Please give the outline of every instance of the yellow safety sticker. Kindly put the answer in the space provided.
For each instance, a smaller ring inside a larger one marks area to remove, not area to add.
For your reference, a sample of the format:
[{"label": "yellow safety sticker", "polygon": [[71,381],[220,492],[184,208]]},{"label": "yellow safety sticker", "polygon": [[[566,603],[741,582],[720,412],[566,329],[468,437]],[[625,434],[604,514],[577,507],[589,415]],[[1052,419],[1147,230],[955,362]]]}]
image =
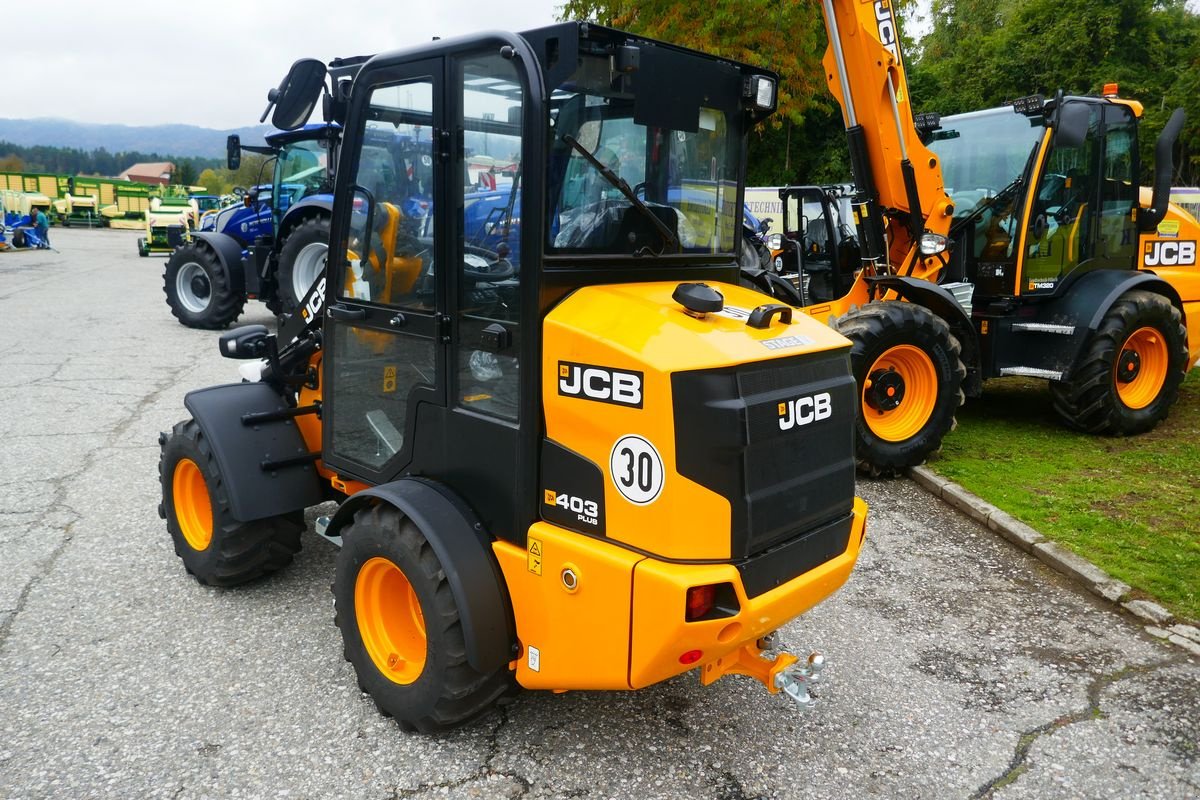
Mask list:
[{"label": "yellow safety sticker", "polygon": [[395,366],[388,366],[384,368],[383,377],[383,382],[382,391],[385,393],[392,393],[396,391],[396,379],[397,371]]},{"label": "yellow safety sticker", "polygon": [[543,549],[541,540],[530,537],[528,540],[527,550],[528,548],[527,566],[528,570],[533,573],[540,576],[542,573],[542,565]]}]

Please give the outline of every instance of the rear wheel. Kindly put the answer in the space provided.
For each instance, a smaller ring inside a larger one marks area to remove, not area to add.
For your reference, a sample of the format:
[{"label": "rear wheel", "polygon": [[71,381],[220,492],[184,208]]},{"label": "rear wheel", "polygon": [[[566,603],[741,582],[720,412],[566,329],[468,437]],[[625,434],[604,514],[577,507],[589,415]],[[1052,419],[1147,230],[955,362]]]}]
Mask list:
[{"label": "rear wheel", "polygon": [[1055,409],[1069,426],[1086,432],[1126,435],[1149,431],[1165,418],[1178,395],[1179,386],[1185,375],[1188,356],[1186,333],[1179,310],[1164,296],[1136,289],[1122,295],[1112,306],[1091,338],[1081,359],[1067,381],[1052,382],[1050,386]]},{"label": "rear wheel", "polygon": [[137,243],[138,249],[138,253],[140,257],[148,257],[149,253],[145,238],[139,238]]},{"label": "rear wheel", "polygon": [[300,535],[304,528],[303,512],[299,511],[250,522],[238,522],[231,514],[223,479],[209,444],[195,420],[176,423],[171,433],[162,439],[159,470],[163,502],[159,512],[165,519],[175,547],[187,570],[201,583],[217,586],[231,586],[249,581],[287,566],[301,547]]},{"label": "rear wheel", "polygon": [[838,320],[838,331],[852,340],[851,363],[860,391],[860,405],[856,428],[856,449],[860,468],[874,475],[894,475],[911,466],[919,465],[941,446],[942,438],[955,426],[955,412],[964,399],[961,386],[967,372],[960,356],[961,348],[946,322],[922,306],[900,301],[873,302],[847,313]]},{"label": "rear wheel", "polygon": [[296,310],[312,285],[324,274],[330,233],[329,217],[323,216],[309,218],[297,225],[288,236],[280,250],[277,277],[279,299],[283,313],[289,313]]},{"label": "rear wheel", "polygon": [[224,329],[240,315],[245,303],[244,294],[234,291],[226,271],[210,248],[196,243],[188,243],[177,248],[167,262],[164,279],[164,289],[171,312],[183,324],[189,327],[207,329]]},{"label": "rear wheel", "polygon": [[391,506],[377,505],[358,510],[352,522],[343,529],[343,546],[339,553],[333,587],[337,624],[342,633],[345,657],[354,667],[361,688],[372,697],[381,713],[395,718],[403,729],[429,733],[449,729],[479,714],[511,690],[514,682],[506,665],[489,674],[480,674],[468,664],[460,615],[442,565],[429,542],[413,522]]}]

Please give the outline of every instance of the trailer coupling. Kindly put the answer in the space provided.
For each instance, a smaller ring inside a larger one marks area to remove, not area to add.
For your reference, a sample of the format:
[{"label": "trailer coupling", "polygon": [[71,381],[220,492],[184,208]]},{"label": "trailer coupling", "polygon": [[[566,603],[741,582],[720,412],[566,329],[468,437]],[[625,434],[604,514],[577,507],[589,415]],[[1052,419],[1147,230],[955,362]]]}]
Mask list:
[{"label": "trailer coupling", "polygon": [[764,657],[763,639],[756,643],[747,643],[737,650],[703,666],[701,672],[701,684],[707,686],[727,674],[740,674],[749,676],[759,681],[773,694],[782,692],[794,702],[800,710],[806,710],[814,705],[817,698],[809,689],[818,681],[825,664],[824,656],[818,652],[811,653],[806,661],[802,662],[794,655],[784,652],[771,659]]}]

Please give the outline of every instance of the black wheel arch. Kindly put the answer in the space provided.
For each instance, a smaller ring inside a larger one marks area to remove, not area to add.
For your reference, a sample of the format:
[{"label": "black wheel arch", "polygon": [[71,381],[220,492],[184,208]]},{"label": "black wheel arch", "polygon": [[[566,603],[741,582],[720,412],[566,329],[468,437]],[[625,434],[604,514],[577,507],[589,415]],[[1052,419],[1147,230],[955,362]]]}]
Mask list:
[{"label": "black wheel arch", "polygon": [[429,542],[444,570],[460,613],[468,662],[473,669],[486,675],[513,660],[516,635],[513,611],[503,576],[491,550],[491,542],[482,524],[467,504],[446,485],[425,478],[407,477],[356,493],[343,503],[330,521],[326,534],[335,537],[352,521],[357,510],[371,503],[380,502],[393,506],[413,522]]},{"label": "black wheel arch", "polygon": [[281,246],[294,229],[309,219],[323,217],[332,218],[332,200],[324,196],[305,197],[287,210],[280,222],[279,228],[274,240]]},{"label": "black wheel arch", "polygon": [[982,392],[981,353],[977,334],[970,316],[947,289],[930,281],[904,276],[883,276],[869,279],[873,297],[887,290],[894,291],[903,299],[924,307],[944,320],[962,348],[961,359],[968,370],[963,385],[963,391],[967,396],[978,397]]},{"label": "black wheel arch", "polygon": [[229,279],[231,290],[244,295],[246,284],[245,267],[243,263],[243,248],[235,239],[225,234],[208,231],[190,233],[193,246],[207,248],[215,257]]}]

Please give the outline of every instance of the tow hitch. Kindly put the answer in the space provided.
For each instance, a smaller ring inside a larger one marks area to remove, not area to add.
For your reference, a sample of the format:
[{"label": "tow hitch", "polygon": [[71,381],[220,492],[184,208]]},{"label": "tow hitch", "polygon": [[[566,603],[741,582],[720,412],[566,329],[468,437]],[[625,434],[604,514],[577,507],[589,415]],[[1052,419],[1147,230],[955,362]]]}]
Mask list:
[{"label": "tow hitch", "polygon": [[701,684],[707,686],[727,674],[738,674],[747,675],[758,680],[773,694],[784,692],[802,711],[811,708],[818,698],[810,692],[811,686],[819,681],[820,674],[825,665],[824,656],[819,652],[812,652],[804,663],[790,653],[780,653],[772,659],[763,657],[764,649],[758,645],[766,643],[760,640],[759,644],[745,644],[737,651],[704,665],[701,671]]}]

